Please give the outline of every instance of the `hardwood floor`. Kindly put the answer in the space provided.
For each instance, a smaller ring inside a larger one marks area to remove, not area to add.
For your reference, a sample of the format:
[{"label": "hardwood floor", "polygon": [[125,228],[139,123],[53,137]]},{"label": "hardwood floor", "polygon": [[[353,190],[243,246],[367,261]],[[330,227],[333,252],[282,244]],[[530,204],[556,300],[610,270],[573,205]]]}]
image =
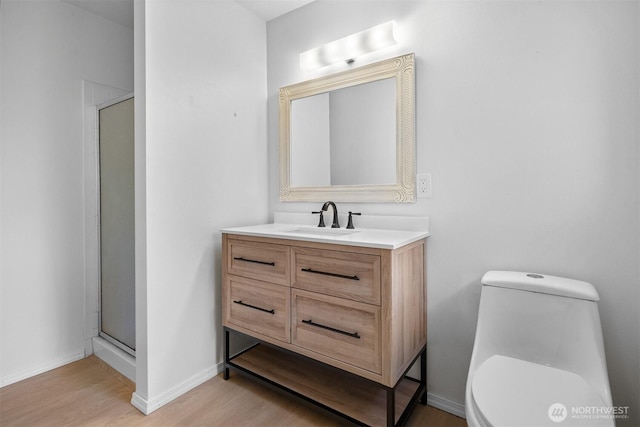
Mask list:
[{"label": "hardwood floor", "polygon": [[[220,375],[206,382],[149,415],[145,416],[130,404],[131,395],[134,390],[133,384],[95,357],[95,355],[76,362],[0,389],[0,425],[4,427],[13,426],[236,426],[339,426],[347,424],[345,420],[283,392],[266,387],[241,375],[232,372],[230,380],[225,382]],[[407,426],[452,427],[466,427],[465,420],[429,406],[417,405]]]}]

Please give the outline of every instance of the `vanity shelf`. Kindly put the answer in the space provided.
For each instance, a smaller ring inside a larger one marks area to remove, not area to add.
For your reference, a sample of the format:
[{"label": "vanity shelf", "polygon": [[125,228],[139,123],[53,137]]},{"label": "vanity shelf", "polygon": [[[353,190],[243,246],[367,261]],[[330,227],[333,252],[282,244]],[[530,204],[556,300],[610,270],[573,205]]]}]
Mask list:
[{"label": "vanity shelf", "polygon": [[[258,379],[268,384],[292,393],[298,397],[316,404],[359,425],[379,426],[390,425],[404,425],[420,398],[424,405],[426,397],[425,381],[418,380],[405,376],[398,383],[395,388],[382,387],[376,383],[316,361],[264,343],[260,343],[233,357],[225,356],[225,380],[229,375],[228,368],[235,369],[244,374]],[[232,331],[225,327],[226,350],[229,348],[229,336]],[[426,361],[426,347],[420,354],[423,367]],[[389,411],[389,405],[393,406],[393,412]],[[391,417],[392,421],[386,418]]]},{"label": "vanity shelf", "polygon": [[[343,236],[327,242],[243,234],[241,229],[223,230],[223,258],[222,317],[225,335],[225,379],[229,378],[229,368],[251,375],[315,403],[360,425],[391,426],[405,423],[417,401],[426,404],[426,288],[424,278],[424,235],[406,242],[406,235],[399,233],[404,242],[385,247],[351,245]],[[229,353],[229,338],[234,331],[257,339],[260,344],[232,357]],[[419,360],[420,380],[409,379],[405,374]]]}]

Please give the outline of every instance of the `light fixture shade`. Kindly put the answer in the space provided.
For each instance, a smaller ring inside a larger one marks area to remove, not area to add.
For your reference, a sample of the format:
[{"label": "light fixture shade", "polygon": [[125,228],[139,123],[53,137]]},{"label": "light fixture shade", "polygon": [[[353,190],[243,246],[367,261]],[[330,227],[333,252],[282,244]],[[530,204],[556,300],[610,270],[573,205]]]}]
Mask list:
[{"label": "light fixture shade", "polygon": [[395,33],[396,22],[392,20],[368,29],[334,41],[323,46],[300,53],[300,67],[304,70],[309,70],[322,67],[343,61],[354,59],[359,56],[396,44]]}]

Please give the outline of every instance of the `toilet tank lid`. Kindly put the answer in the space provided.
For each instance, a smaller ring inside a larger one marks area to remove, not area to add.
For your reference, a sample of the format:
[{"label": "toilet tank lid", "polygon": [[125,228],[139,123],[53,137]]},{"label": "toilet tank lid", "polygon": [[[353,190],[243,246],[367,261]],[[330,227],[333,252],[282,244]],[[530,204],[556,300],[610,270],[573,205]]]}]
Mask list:
[{"label": "toilet tank lid", "polygon": [[599,296],[593,285],[587,282],[560,277],[534,273],[505,271],[489,271],[482,277],[482,285],[514,289],[560,296],[593,301],[599,301]]}]

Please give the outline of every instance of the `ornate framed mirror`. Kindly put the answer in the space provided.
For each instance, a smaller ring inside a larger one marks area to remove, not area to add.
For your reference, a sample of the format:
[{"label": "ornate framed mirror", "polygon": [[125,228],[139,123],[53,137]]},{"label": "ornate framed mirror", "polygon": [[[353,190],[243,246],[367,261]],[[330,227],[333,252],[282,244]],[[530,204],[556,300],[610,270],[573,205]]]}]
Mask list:
[{"label": "ornate framed mirror", "polygon": [[415,197],[415,107],[414,54],[412,53],[281,88],[279,96],[280,160],[280,200],[317,202],[329,200],[347,202],[413,202]]}]

